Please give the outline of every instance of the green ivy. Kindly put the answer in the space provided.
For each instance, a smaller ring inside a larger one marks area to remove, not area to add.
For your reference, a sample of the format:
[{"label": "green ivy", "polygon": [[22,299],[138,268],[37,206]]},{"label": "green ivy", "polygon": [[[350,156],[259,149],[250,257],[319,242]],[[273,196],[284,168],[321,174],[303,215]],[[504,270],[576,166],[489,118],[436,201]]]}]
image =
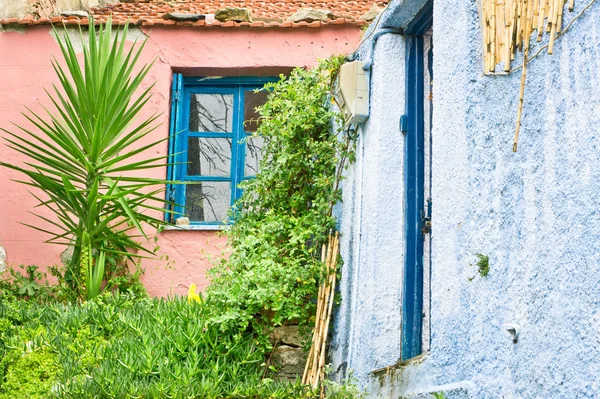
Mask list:
[{"label": "green ivy", "polygon": [[212,283],[208,290],[208,300],[221,310],[215,320],[225,328],[233,326],[244,329],[250,325],[258,332],[264,332],[265,327],[295,322],[310,324],[315,311],[317,289],[323,275],[324,266],[321,260],[321,246],[335,227],[336,220],[332,215],[333,205],[342,199],[339,183],[343,166],[353,159],[353,142],[344,131],[340,114],[332,107],[331,89],[333,81],[343,61],[341,56],[319,62],[318,67],[309,70],[297,68],[288,77],[266,85],[265,90],[271,91],[268,100],[264,106],[258,108],[260,126],[256,134],[264,139],[263,156],[257,178],[242,183],[244,193],[232,213],[235,222],[226,232],[231,249],[231,256],[212,270]]}]

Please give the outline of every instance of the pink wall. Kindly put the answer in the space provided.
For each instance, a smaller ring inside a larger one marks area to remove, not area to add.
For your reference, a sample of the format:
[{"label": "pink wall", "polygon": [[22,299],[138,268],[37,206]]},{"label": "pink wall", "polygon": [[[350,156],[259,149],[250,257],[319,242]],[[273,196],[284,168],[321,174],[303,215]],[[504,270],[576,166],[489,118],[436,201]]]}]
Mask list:
[{"label": "pink wall", "polygon": [[[293,66],[313,66],[316,59],[353,51],[360,38],[360,28],[353,26],[335,26],[321,29],[305,28],[288,29],[276,28],[249,29],[213,28],[175,28],[143,29],[143,33],[149,37],[144,54],[146,62],[158,58],[144,84],[156,83],[151,101],[143,112],[147,116],[156,112],[163,113],[160,121],[162,125],[147,139],[153,141],[168,135],[171,76],[174,70],[188,74],[240,75],[265,74],[287,70]],[[38,103],[49,104],[43,89],[51,87],[51,83],[57,81],[50,63],[51,56],[59,56],[59,49],[48,27],[33,27],[21,32],[0,32],[0,127],[8,128],[11,122],[21,123],[25,120],[20,114],[26,105],[36,112],[43,110]],[[201,288],[209,285],[205,273],[211,264],[210,259],[220,260],[226,250],[226,239],[210,231],[164,231],[159,236],[160,254],[170,257],[171,265],[164,260],[143,261],[142,265],[146,270],[143,281],[151,295],[186,294],[189,284],[195,283]],[[59,256],[64,247],[42,243],[47,236],[19,223],[39,224],[39,220],[30,214],[36,202],[23,185],[10,181],[21,176],[7,169],[0,169],[0,243],[6,250],[9,262],[13,264],[34,264],[44,267],[61,263]],[[24,160],[0,142],[0,159],[19,164]],[[154,170],[155,177],[165,177],[166,170]],[[153,150],[158,154],[166,154],[166,146]]]}]

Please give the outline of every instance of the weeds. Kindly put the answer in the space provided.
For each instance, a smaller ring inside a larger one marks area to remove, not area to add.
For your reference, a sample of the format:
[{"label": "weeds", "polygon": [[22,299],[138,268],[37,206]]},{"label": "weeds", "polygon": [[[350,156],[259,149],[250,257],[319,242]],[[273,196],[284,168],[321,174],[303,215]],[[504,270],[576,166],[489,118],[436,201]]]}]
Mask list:
[{"label": "weeds", "polygon": [[[475,265],[471,264],[471,266],[475,266],[477,267],[477,272],[479,276],[484,277],[488,276],[490,270],[489,261],[489,257],[480,253],[477,253],[476,256],[478,259]],[[476,275],[468,279],[470,282],[473,281],[476,276]]]},{"label": "weeds", "polygon": [[[128,295],[101,294],[96,299],[80,304],[37,304],[32,302],[2,301],[0,307],[0,399],[12,398],[177,398],[228,399],[239,398],[272,399],[314,398],[315,392],[297,383],[278,382],[265,377],[264,353],[258,348],[254,335],[245,331],[223,331],[220,325],[209,323],[213,310],[202,301],[189,301],[185,298],[167,299],[149,298],[134,300]],[[354,398],[351,387],[339,386],[328,388],[334,398]]]}]

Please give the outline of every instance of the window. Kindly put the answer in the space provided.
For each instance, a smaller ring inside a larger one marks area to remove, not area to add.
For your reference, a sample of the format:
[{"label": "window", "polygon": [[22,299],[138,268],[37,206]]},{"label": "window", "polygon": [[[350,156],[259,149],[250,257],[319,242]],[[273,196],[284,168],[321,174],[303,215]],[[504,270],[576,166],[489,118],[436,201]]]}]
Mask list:
[{"label": "window", "polygon": [[256,175],[261,157],[262,138],[251,136],[258,128],[258,116],[255,111],[256,106],[263,105],[267,98],[267,91],[255,91],[274,78],[190,78],[175,74],[173,85],[173,97],[169,150],[174,156],[168,172],[170,179],[185,182],[168,188],[168,195],[174,211],[179,215],[168,217],[172,223],[174,218],[184,216],[188,217],[191,225],[210,227],[217,226],[227,222],[229,209],[240,196],[239,183]]}]

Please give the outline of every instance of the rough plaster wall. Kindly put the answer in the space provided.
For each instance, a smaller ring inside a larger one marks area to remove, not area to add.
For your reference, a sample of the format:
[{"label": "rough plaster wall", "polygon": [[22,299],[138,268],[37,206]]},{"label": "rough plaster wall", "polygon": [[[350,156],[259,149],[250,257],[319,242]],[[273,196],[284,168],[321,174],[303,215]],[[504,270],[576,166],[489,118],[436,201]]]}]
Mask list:
[{"label": "rough plaster wall", "polygon": [[[50,34],[58,46],[58,39],[64,41],[65,36],[68,34],[74,49],[78,53],[83,53],[83,43],[89,44],[89,30],[81,30],[78,28],[66,28],[64,29],[60,29],[56,31],[50,31]],[[140,29],[136,27],[128,27],[127,40],[133,43],[143,43],[148,36]],[[113,40],[117,34],[116,30],[110,35]],[[118,32],[122,37],[122,32]]]},{"label": "rough plaster wall", "polygon": [[[150,101],[145,106],[140,117],[149,117],[154,114],[160,114],[158,121],[161,125],[140,146],[166,137],[168,133],[172,76],[174,70],[198,76],[208,70],[243,74],[286,69],[295,66],[314,65],[316,59],[347,52],[356,46],[360,38],[360,30],[349,25],[334,28],[274,30],[268,29],[230,29],[158,28],[130,29],[130,40],[149,38],[141,58],[141,64],[156,60],[142,84],[142,90],[155,83]],[[0,28],[0,128],[10,128],[11,121],[28,126],[25,118],[20,115],[26,105],[39,114],[44,112],[41,104],[50,105],[42,88],[51,88],[53,83],[58,83],[50,62],[54,55],[60,60],[60,50],[49,26],[14,29],[11,24],[7,29]],[[186,294],[191,282],[203,289],[208,283],[205,271],[212,266],[211,262],[222,258],[226,245],[226,238],[217,236],[214,231],[163,231],[159,236],[160,255],[169,256],[169,260],[144,260],[141,265],[147,270],[142,279],[150,294],[160,296],[172,294]],[[15,182],[20,176],[13,171],[0,168],[0,243],[6,250],[11,264],[37,264],[43,269],[59,263],[63,247],[44,244],[47,236],[20,223],[37,225],[41,222],[28,212],[36,206],[36,201],[28,192],[26,187]],[[0,142],[0,159],[20,165],[25,159]],[[152,149],[153,156],[166,155],[167,142]],[[164,178],[167,169],[157,168],[146,172],[153,177]],[[79,52],[81,48],[78,32],[71,36]],[[52,217],[44,210],[40,210],[45,217]],[[150,151],[139,156],[150,156]]]},{"label": "rough plaster wall", "polygon": [[26,0],[0,0],[0,20],[3,19],[16,18],[20,19],[29,14],[34,10],[30,3]]},{"label": "rough plaster wall", "polygon": [[398,35],[388,35],[379,38],[373,74],[371,117],[360,134],[357,146],[357,163],[351,166],[343,186],[344,194],[341,223],[342,235],[341,248],[344,265],[341,284],[342,306],[336,315],[335,326],[336,334],[332,342],[332,365],[340,379],[348,368],[358,376],[364,376],[373,368],[382,367],[396,362],[400,354],[401,285],[404,257],[401,251],[404,227],[402,217],[404,190],[402,183],[404,142],[398,122],[404,108],[403,97],[396,94],[402,90],[404,71],[404,40]]},{"label": "rough plaster wall", "polygon": [[104,7],[108,5],[116,3],[118,1],[108,0],[56,0],[56,7],[58,12],[73,11],[81,10],[82,11],[86,11],[93,7]]},{"label": "rough plaster wall", "polygon": [[[482,77],[481,39],[475,2],[456,0],[435,0],[434,11],[433,196],[431,350],[421,361],[372,379],[369,388],[372,397],[395,398],[445,390],[445,384],[457,384],[463,388],[446,390],[447,397],[498,398],[587,398],[600,396],[600,222],[598,193],[600,189],[600,6],[594,5],[555,46],[554,56],[543,55],[530,64],[519,153],[511,152],[520,76]],[[377,368],[371,352],[383,342],[370,322],[371,309],[357,308],[351,317],[339,318],[336,330],[347,328],[364,334],[362,350],[355,350],[350,364],[361,381],[367,380],[366,370]],[[357,288],[359,298],[377,298],[399,282],[362,272]],[[363,136],[367,140],[379,118],[395,120],[395,116],[377,112],[387,109],[374,89],[371,119]],[[475,274],[475,253],[489,255],[491,270],[487,278],[476,277],[470,284],[467,279]],[[520,341],[514,345],[503,327],[507,322],[521,325]],[[390,206],[386,197],[364,190],[362,204],[379,201],[382,207]],[[387,60],[376,57],[375,70],[398,64],[398,56],[388,56]],[[403,246],[391,249],[382,245],[372,251],[394,259]],[[375,268],[366,250],[353,262]],[[390,75],[373,74],[373,87],[390,79]],[[575,14],[566,13],[564,26],[587,2],[578,0]],[[396,132],[391,129],[384,133],[389,141],[396,138]],[[390,171],[383,163],[377,180]],[[394,13],[399,3],[393,3],[387,14]],[[362,225],[370,224],[363,213]],[[392,173],[383,180],[394,181]],[[396,312],[390,309],[389,317],[396,317]],[[393,233],[380,225],[381,232]],[[377,46],[378,56],[384,47]]]},{"label": "rough plaster wall", "polygon": [[5,19],[14,18],[21,19],[27,15],[31,15],[38,17],[50,18],[51,17],[67,11],[87,11],[91,8],[96,7],[104,7],[115,3],[117,1],[111,0],[41,0],[34,4],[26,0],[0,0],[0,19]]}]

